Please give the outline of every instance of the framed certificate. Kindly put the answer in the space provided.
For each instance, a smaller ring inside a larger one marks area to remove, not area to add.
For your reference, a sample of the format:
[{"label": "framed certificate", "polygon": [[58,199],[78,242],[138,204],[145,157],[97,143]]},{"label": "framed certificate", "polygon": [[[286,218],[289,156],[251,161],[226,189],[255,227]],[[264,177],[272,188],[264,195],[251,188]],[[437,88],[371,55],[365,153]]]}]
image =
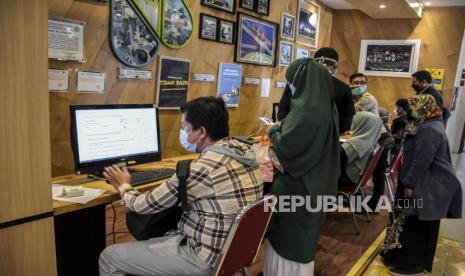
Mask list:
[{"label": "framed certificate", "polygon": [[59,69],[49,68],[48,70],[49,92],[67,92],[67,94],[70,90],[70,74],[71,70],[69,69]]},{"label": "framed certificate", "polygon": [[77,71],[77,79],[76,90],[77,92],[92,93],[104,93],[106,88],[106,73],[102,72]]},{"label": "framed certificate", "polygon": [[79,61],[77,62],[85,62],[84,49],[84,34],[85,22],[71,19],[59,18],[48,18],[48,59]]}]

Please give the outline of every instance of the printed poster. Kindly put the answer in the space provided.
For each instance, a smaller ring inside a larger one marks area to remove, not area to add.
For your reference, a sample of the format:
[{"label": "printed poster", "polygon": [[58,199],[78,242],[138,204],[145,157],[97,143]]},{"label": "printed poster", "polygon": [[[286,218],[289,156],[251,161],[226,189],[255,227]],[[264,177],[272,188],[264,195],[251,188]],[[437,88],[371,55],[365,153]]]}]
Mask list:
[{"label": "printed poster", "polygon": [[439,69],[427,68],[426,71],[430,72],[430,73],[432,77],[432,82],[437,90],[442,90],[443,81],[444,79],[444,75],[445,69]]},{"label": "printed poster", "polygon": [[189,82],[190,66],[191,61],[186,59],[180,59],[166,56],[162,56],[159,61],[158,96],[157,95],[158,106],[162,109],[177,109],[184,104],[187,100]]},{"label": "printed poster", "polygon": [[240,90],[242,75],[242,66],[238,64],[221,63],[219,69],[218,84],[217,95],[223,98],[225,102],[227,107],[238,107],[240,98]]}]

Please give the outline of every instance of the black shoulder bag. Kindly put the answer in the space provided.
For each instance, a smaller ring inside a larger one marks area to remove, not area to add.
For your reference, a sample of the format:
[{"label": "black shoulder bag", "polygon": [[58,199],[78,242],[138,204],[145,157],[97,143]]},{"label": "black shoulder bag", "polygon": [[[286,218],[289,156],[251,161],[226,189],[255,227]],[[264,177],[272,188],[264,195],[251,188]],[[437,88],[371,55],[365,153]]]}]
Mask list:
[{"label": "black shoulder bag", "polygon": [[[178,191],[178,200],[173,206],[161,212],[153,214],[139,214],[130,210],[126,215],[126,222],[129,232],[138,240],[147,240],[151,238],[160,237],[164,235],[168,231],[177,229],[177,224],[181,218],[183,212],[187,212],[188,210],[186,185],[186,181],[190,173],[190,164],[192,160],[182,160],[177,162],[176,170],[176,174],[179,180]],[[178,206],[181,201],[182,205]]]}]

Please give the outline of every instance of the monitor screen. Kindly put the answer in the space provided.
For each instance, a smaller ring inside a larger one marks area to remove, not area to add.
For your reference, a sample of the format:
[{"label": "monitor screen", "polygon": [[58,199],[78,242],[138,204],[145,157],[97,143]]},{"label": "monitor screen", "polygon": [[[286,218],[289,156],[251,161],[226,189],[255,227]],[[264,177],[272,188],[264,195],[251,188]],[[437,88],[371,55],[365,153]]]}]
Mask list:
[{"label": "monitor screen", "polygon": [[113,163],[119,163],[123,162],[127,165],[139,164],[148,162],[159,161],[161,156],[160,152],[158,118],[158,110],[152,105],[100,105],[96,106],[71,106],[71,129],[72,143],[76,166],[76,173],[99,171],[106,165]]}]

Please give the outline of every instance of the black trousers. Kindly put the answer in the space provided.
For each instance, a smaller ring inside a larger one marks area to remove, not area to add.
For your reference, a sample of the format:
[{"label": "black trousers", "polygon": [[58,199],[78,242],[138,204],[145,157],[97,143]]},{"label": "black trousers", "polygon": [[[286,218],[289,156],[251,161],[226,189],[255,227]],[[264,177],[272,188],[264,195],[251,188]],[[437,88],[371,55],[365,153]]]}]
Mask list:
[{"label": "black trousers", "polygon": [[373,190],[372,196],[368,203],[366,204],[374,211],[376,207],[380,198],[384,193],[385,187],[385,175],[389,150],[385,149],[384,149],[382,154],[373,172],[372,181],[374,185]]},{"label": "black trousers", "polygon": [[384,254],[382,254],[386,262],[393,263],[395,267],[401,270],[410,270],[422,267],[425,270],[431,273],[437,243],[440,224],[440,220],[430,221],[422,221],[418,219],[418,216],[409,216],[405,218],[405,223],[403,231],[400,234],[399,240],[402,246],[400,249],[391,250]]}]

